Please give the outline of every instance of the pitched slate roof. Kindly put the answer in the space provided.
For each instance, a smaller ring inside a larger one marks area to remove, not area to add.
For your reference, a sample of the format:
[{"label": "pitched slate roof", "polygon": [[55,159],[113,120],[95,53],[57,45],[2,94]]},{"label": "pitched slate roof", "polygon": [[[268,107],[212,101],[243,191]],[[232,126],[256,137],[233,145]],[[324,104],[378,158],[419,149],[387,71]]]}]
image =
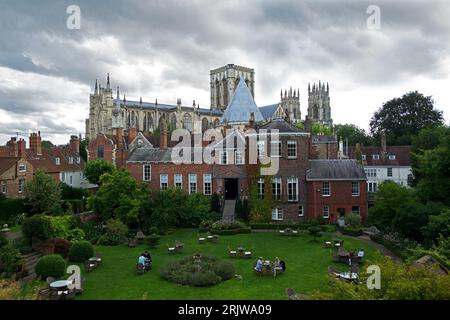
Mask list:
[{"label": "pitched slate roof", "polygon": [[273,116],[277,110],[279,106],[278,102],[277,104],[275,104],[259,107],[259,109],[263,117],[266,121],[269,121]]},{"label": "pitched slate roof", "polygon": [[345,160],[309,160],[309,168],[306,175],[306,181],[323,180],[366,180],[366,176],[362,165],[358,164],[356,160],[347,159]]},{"label": "pitched slate roof", "polygon": [[[137,148],[130,152],[128,157],[127,162],[163,162],[176,163],[172,159],[172,150],[175,148],[170,148],[162,150],[158,148]],[[191,152],[191,161],[194,162],[194,152],[197,151],[201,154],[203,153],[203,148],[190,148]]]},{"label": "pitched slate roof", "polygon": [[221,123],[228,123],[232,124],[241,123],[248,123],[250,118],[251,113],[254,113],[255,121],[257,122],[264,121],[264,119],[258,107],[257,107],[252,95],[245,82],[243,78],[241,78],[239,83],[225,111],[221,120]]},{"label": "pitched slate roof", "polygon": [[292,124],[283,119],[276,119],[274,120],[269,122],[269,123],[263,125],[258,129],[274,130],[278,130],[280,134],[281,133],[294,133],[292,132],[299,133],[308,133],[307,131],[303,130]]},{"label": "pitched slate roof", "polygon": [[[411,153],[411,146],[387,146],[386,149],[387,155],[383,160],[382,153],[382,148],[379,146],[361,146],[361,154],[366,156],[366,160],[363,160],[363,164],[369,166],[411,166],[410,151]],[[353,147],[349,147],[349,156],[351,159],[355,159],[355,155],[356,147],[352,146]],[[377,160],[373,159],[373,154],[379,154],[379,159]],[[395,155],[395,159],[390,161],[389,155]]]},{"label": "pitched slate roof", "polygon": [[7,171],[8,170],[18,162],[21,158],[19,157],[0,157],[0,175]]},{"label": "pitched slate roof", "polygon": [[[131,100],[131,101],[126,100],[125,104],[127,108],[128,107],[138,108],[142,107],[143,109],[152,110],[156,109],[163,111],[175,111],[178,105],[166,104],[157,104],[149,102],[144,102],[140,103],[140,101],[135,101]],[[211,109],[195,108],[195,111],[205,115],[209,115],[222,116],[223,112],[218,109]],[[182,111],[190,111],[190,112],[194,111],[194,107],[182,106]],[[122,100],[114,99],[114,104],[119,102],[123,108],[124,105]]]},{"label": "pitched slate roof", "polygon": [[[69,172],[70,171],[75,172],[84,171],[85,163],[78,153],[73,152],[72,150],[67,147],[54,147],[49,149],[42,148],[42,155],[34,155],[28,148],[27,153],[27,160],[32,164],[35,169],[42,169],[49,173]],[[56,163],[56,158],[60,158],[60,163],[58,166]],[[72,163],[69,163],[69,157],[72,157]],[[75,162],[79,156],[80,163]]]}]

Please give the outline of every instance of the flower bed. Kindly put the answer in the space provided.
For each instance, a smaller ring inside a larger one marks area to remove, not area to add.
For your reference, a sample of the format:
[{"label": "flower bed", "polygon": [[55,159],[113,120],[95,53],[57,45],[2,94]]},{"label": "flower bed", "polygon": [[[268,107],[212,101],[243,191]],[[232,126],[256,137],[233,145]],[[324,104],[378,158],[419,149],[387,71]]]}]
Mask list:
[{"label": "flower bed", "polygon": [[195,254],[195,255],[183,258],[182,260],[167,262],[160,270],[161,277],[170,282],[173,282],[179,284],[191,286],[212,286],[222,281],[230,279],[234,276],[235,272],[234,266],[229,262],[213,257],[207,256],[202,256],[199,254]]}]

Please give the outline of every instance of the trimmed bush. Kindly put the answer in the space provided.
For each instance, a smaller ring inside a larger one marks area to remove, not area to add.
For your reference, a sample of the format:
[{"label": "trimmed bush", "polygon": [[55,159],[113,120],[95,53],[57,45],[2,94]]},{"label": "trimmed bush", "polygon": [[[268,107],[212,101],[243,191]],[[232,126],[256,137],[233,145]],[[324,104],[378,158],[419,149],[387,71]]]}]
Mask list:
[{"label": "trimmed bush", "polygon": [[47,216],[41,215],[36,215],[31,217],[24,220],[22,227],[22,232],[26,242],[31,244],[34,239],[43,241],[51,238],[52,234],[52,226],[50,221]]},{"label": "trimmed bush", "polygon": [[251,223],[249,226],[253,229],[262,229],[273,230],[289,228],[294,229],[306,230],[312,225],[307,223],[291,224],[270,223]]},{"label": "trimmed bush", "polygon": [[52,243],[54,247],[54,254],[60,254],[63,258],[67,258],[72,244],[71,243],[70,241],[63,239],[56,238],[54,239],[46,240]]},{"label": "trimmed bush", "polygon": [[73,244],[70,249],[69,253],[69,257],[70,261],[77,262],[83,262],[92,257],[94,253],[94,250],[92,244],[88,241],[80,241],[73,243]]},{"label": "trimmed bush", "polygon": [[196,272],[192,274],[190,285],[195,286],[203,287],[204,286],[211,286],[216,284],[220,282],[221,278],[212,271],[208,270],[204,272]]},{"label": "trimmed bush", "polygon": [[362,228],[352,228],[346,227],[348,228],[343,228],[341,231],[344,235],[353,236],[355,237],[360,236],[364,233],[363,232]]},{"label": "trimmed bush", "polygon": [[60,255],[56,254],[52,254],[50,255],[44,256],[39,259],[35,269],[37,275],[44,279],[50,276],[56,278],[62,277],[65,273],[66,268],[66,264],[64,260]]}]

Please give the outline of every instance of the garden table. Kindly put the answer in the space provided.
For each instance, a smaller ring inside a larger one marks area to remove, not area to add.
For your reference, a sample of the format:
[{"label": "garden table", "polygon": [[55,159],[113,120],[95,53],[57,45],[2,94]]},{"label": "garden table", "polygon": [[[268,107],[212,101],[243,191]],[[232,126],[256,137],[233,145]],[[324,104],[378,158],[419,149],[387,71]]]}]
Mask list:
[{"label": "garden table", "polygon": [[60,281],[55,281],[50,284],[50,287],[53,288],[57,289],[66,287],[72,283],[71,281],[67,280],[58,280]]}]

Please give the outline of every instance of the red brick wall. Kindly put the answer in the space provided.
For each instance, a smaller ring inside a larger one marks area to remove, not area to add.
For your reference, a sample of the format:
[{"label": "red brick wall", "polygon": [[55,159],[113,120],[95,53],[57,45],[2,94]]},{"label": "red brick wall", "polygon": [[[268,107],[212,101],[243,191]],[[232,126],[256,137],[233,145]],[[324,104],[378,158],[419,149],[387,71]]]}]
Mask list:
[{"label": "red brick wall", "polygon": [[[182,174],[182,183],[184,191],[189,192],[189,174],[197,174],[197,193],[203,193],[203,174],[209,174],[213,175],[212,165],[202,164],[190,165],[184,164],[162,163],[151,163],[151,181],[147,182],[143,182],[143,163],[127,163],[126,168],[130,171],[131,175],[135,177],[137,181],[147,184],[150,190],[160,190],[160,174],[168,174],[168,188],[174,187],[174,174]],[[217,190],[217,182],[213,177],[212,182],[212,194]]]},{"label": "red brick wall", "polygon": [[99,146],[103,146],[103,159],[110,162],[114,164],[113,161],[113,150],[115,149],[115,145],[113,141],[105,136],[104,134],[98,134],[95,139],[92,140],[87,147],[89,158],[88,160],[95,160],[99,159],[98,152],[98,150]]},{"label": "red brick wall", "polygon": [[[25,184],[31,180],[33,176],[33,168],[31,164],[25,160],[22,159],[17,162],[17,164],[13,166],[2,174],[0,176],[0,192],[2,192],[2,183],[6,181],[7,188],[7,192],[6,196],[9,198],[24,198],[25,194],[18,192],[19,188],[19,179],[25,179]],[[19,164],[26,164],[26,172],[19,172]]]},{"label": "red brick wall", "polygon": [[346,215],[352,212],[352,206],[359,206],[361,218],[363,222],[367,221],[368,208],[367,199],[367,185],[366,181],[359,181],[360,192],[360,196],[352,196],[351,189],[351,181],[330,181],[330,186],[331,196],[322,196],[322,181],[310,181],[307,183],[308,197],[308,209],[307,214],[309,218],[323,217],[323,206],[329,206],[330,210],[330,218],[328,219],[332,224],[339,217],[338,208],[344,208]]},{"label": "red brick wall", "polygon": [[336,143],[311,143],[310,147],[311,159],[337,159],[338,151],[338,144]]}]

